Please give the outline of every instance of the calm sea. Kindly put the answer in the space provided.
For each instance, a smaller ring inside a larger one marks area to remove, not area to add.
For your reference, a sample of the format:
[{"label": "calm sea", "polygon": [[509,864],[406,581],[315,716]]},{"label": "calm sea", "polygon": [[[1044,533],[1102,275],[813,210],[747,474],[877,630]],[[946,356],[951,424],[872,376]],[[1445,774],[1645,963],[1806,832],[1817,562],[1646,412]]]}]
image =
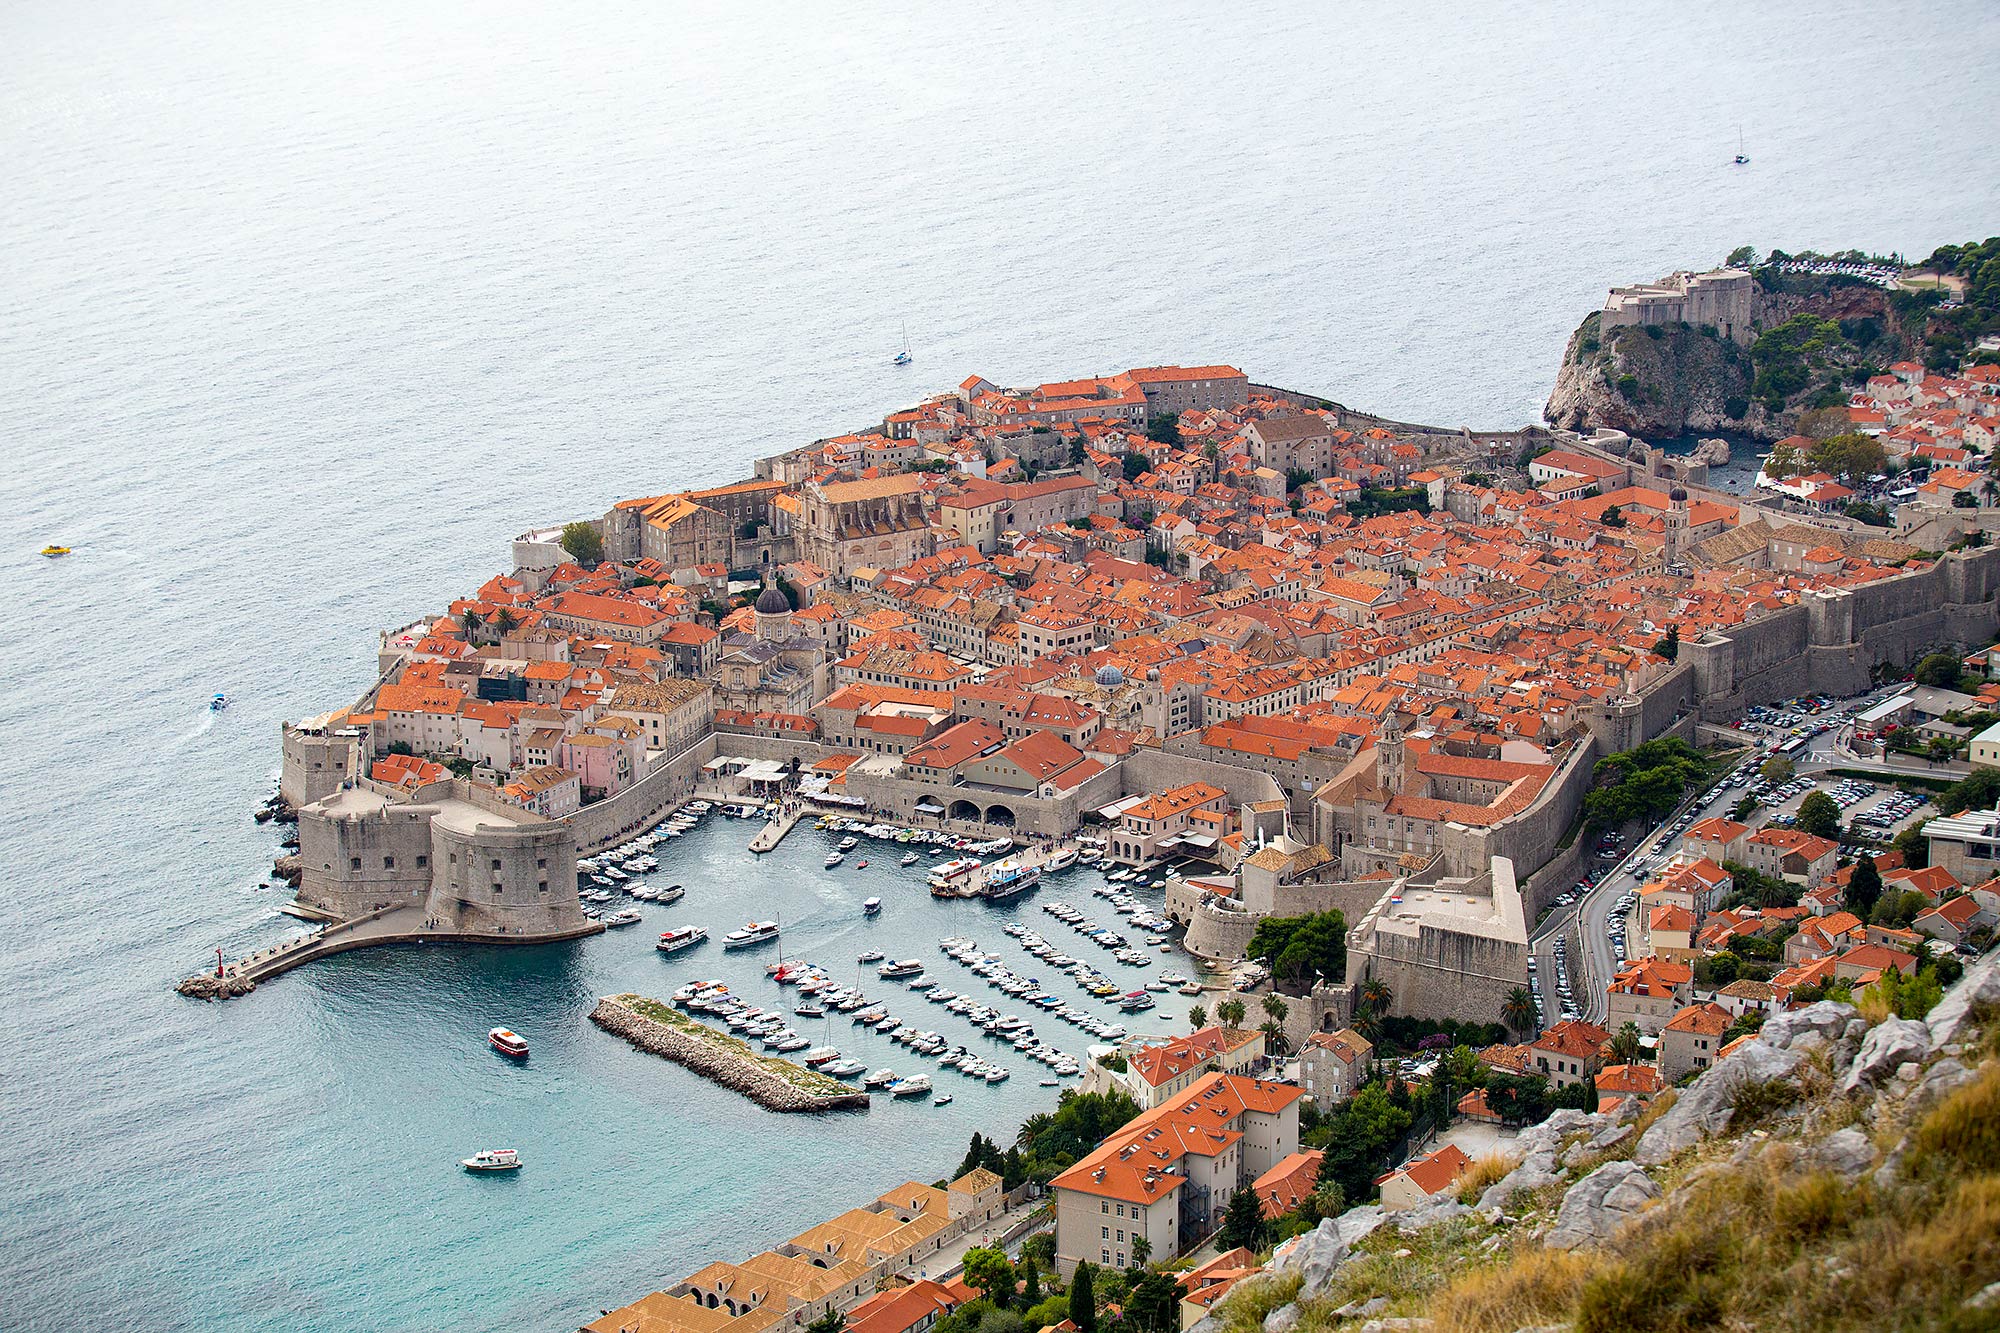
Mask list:
[{"label": "calm sea", "polygon": [[[539,951],[360,954],[311,968],[228,1007],[182,1002],[167,989],[218,944],[240,951],[287,929],[258,885],[274,839],[247,818],[271,778],[278,722],[345,701],[369,679],[373,635],[476,585],[529,523],[600,512],[613,497],[740,477],[753,456],[866,421],[975,372],[1018,383],[1161,361],[1217,361],[1404,418],[1505,427],[1535,419],[1568,331],[1609,284],[1714,261],[1737,243],[1924,252],[1997,229],[2000,195],[1987,128],[2000,121],[2000,13],[1989,4],[1217,4],[809,5],[242,0],[13,0],[0,15],[0,793],[0,1326],[24,1329],[563,1329],[716,1257],[736,1257],[906,1178],[945,1174],[972,1128],[1003,1132],[1048,1094],[1026,1076],[937,1110],[780,1122],[584,1025],[595,995],[725,968],[720,955],[663,965],[639,933]],[[756,869],[730,824],[686,848],[684,918],[717,926],[778,910],[828,963],[852,957],[860,879],[820,875],[816,834]],[[900,883],[875,934],[926,958],[950,929],[1005,941],[974,905],[937,905]],[[518,1180],[466,1180],[452,1159],[506,1141],[530,1155]],[[505,1020],[536,1044],[524,1070],[490,1060],[478,1036]],[[50,540],[79,549],[62,563],[32,554]],[[888,365],[907,328],[915,365]]]}]

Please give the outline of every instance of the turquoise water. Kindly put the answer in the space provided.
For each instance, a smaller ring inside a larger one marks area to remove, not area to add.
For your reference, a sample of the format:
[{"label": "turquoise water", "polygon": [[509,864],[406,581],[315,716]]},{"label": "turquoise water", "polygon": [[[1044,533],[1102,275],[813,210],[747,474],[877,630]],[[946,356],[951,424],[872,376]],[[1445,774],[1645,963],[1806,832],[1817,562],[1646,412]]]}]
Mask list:
[{"label": "turquoise water", "polygon": [[[2000,186],[1981,127],[2000,122],[2000,17],[1990,4],[1352,5],[798,5],[242,0],[16,0],[0,13],[0,572],[0,1180],[0,1326],[30,1329],[561,1329],[717,1257],[738,1257],[902,1180],[949,1171],[973,1128],[1004,1134],[1043,1093],[1024,1076],[945,1108],[781,1122],[581,1023],[596,994],[721,966],[719,953],[662,966],[641,931],[549,950],[358,954],[311,967],[236,1005],[198,1006],[167,989],[220,943],[236,953],[287,930],[263,890],[274,838],[247,818],[275,766],[277,723],[347,701],[370,680],[374,635],[483,582],[527,525],[602,510],[612,498],[741,477],[756,455],[864,423],[974,372],[1020,383],[1160,361],[1220,361],[1402,418],[1511,427],[1536,416],[1568,333],[1609,285],[1715,260],[1737,243],[1921,252],[1996,230]],[[769,867],[742,867],[736,824],[674,910],[713,926],[780,909],[817,952],[862,936],[806,837]],[[919,899],[876,928],[925,942],[988,909]],[[530,1154],[518,1180],[465,1180],[449,1163],[501,1139]],[[521,1028],[536,1056],[509,1069],[479,1042],[495,1020]],[[1854,89],[1922,89],[1887,112]],[[916,365],[887,364],[907,322]],[[31,554],[52,539],[79,548],[62,563]],[[1741,123],[1754,163],[1729,168]]]}]

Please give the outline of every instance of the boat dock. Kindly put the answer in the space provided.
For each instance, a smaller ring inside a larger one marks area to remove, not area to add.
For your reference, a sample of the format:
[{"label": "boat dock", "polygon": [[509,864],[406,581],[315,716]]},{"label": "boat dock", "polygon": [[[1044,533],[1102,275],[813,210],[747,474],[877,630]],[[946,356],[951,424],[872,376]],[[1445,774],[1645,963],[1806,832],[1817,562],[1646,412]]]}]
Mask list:
[{"label": "boat dock", "polygon": [[784,838],[808,813],[801,805],[781,814],[777,820],[769,822],[748,844],[748,849],[755,854],[762,854],[774,850]]},{"label": "boat dock", "polygon": [[1066,850],[1081,853],[1081,848],[1072,841],[1043,847],[1032,846],[1001,856],[967,877],[968,889],[964,896],[980,896],[990,887],[989,876],[995,866],[1004,863],[1012,863],[1024,870],[1030,869],[1041,870],[1052,858]]},{"label": "boat dock", "polygon": [[582,929],[533,936],[474,933],[426,928],[423,908],[405,905],[348,921],[334,923],[181,980],[176,988],[182,995],[201,999],[229,998],[247,994],[259,984],[313,960],[357,949],[389,944],[421,944],[435,942],[461,942],[513,944],[557,942],[603,932],[603,924],[590,920]]}]

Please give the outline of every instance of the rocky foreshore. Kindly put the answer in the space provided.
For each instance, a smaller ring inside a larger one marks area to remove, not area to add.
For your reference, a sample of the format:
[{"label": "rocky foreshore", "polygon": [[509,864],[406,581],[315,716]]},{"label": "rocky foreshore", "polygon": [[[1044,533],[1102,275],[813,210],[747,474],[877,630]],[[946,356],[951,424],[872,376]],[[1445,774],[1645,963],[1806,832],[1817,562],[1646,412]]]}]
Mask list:
[{"label": "rocky foreshore", "polygon": [[219,977],[210,971],[184,978],[176,987],[177,992],[183,996],[207,1000],[236,998],[256,990],[256,981],[233,976]]},{"label": "rocky foreshore", "polygon": [[[833,1080],[786,1061],[749,1054],[741,1042],[690,1022],[690,1032],[638,1012],[634,1004],[661,1005],[635,995],[603,997],[591,1015],[591,1021],[641,1050],[666,1058],[745,1096],[769,1110],[784,1112],[814,1112],[868,1108],[871,1099],[867,1093],[846,1090]],[[828,1091],[810,1091],[799,1085],[817,1081],[828,1085]],[[773,1066],[796,1072],[781,1076]]]}]

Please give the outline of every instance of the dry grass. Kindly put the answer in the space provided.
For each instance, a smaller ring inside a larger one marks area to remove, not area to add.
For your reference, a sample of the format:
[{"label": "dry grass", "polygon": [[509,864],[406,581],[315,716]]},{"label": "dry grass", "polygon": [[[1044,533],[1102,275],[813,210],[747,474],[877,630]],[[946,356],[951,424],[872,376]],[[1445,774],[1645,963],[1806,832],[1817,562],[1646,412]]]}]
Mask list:
[{"label": "dry grass", "polygon": [[1292,1302],[1302,1284],[1302,1274],[1294,1271],[1251,1278],[1239,1283],[1230,1290],[1215,1311],[1224,1333],[1260,1333],[1264,1319],[1272,1312]]},{"label": "dry grass", "polygon": [[1634,1124],[1635,1131],[1634,1138],[1642,1137],[1647,1130],[1670,1110],[1677,1100],[1678,1094],[1675,1090],[1667,1090],[1642,1109]]},{"label": "dry grass", "polygon": [[1460,1176],[1457,1194],[1458,1202],[1469,1206],[1475,1203],[1483,1192],[1511,1172],[1520,1160],[1517,1156],[1496,1152],[1483,1155],[1471,1161],[1464,1173]]},{"label": "dry grass", "polygon": [[1980,1072],[1979,1079],[1948,1096],[1917,1125],[1911,1137],[1912,1163],[1935,1165],[1951,1171],[2000,1171],[2000,1064],[1988,1063]]},{"label": "dry grass", "polygon": [[1457,1279],[1430,1307],[1436,1333],[1506,1333],[1524,1327],[1565,1321],[1598,1262],[1585,1255],[1539,1248],[1528,1249],[1504,1266],[1476,1270]]}]

